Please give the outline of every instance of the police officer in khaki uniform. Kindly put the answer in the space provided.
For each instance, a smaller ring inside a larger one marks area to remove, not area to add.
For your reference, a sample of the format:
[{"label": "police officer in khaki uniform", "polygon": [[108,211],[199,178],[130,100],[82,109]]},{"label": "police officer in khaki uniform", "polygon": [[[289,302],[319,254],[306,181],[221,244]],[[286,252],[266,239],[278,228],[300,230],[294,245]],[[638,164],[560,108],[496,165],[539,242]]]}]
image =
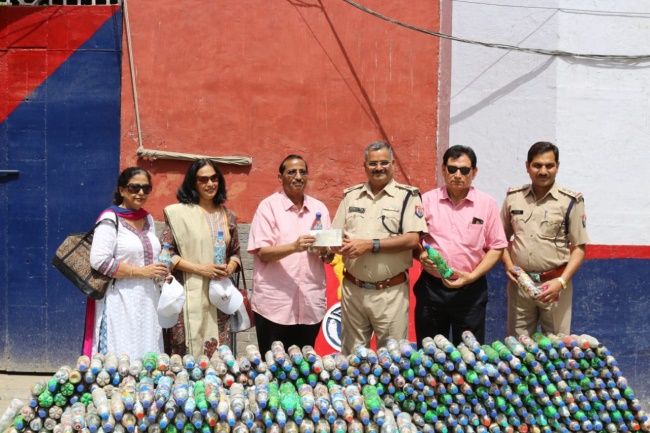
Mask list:
[{"label": "police officer in khaki uniform", "polygon": [[[537,142],[529,149],[526,165],[532,184],[509,189],[501,211],[506,237],[513,240],[503,254],[503,261],[508,277],[508,334],[515,336],[535,334],[539,321],[543,333],[559,333],[570,334],[572,299],[573,289],[571,279],[584,260],[586,245],[589,241],[586,229],[586,216],[582,194],[558,186],[555,181],[559,166],[559,150],[554,144],[547,142]],[[527,272],[540,287],[546,286],[545,291],[534,300],[522,289],[518,288],[515,266]]]},{"label": "police officer in khaki uniform", "polygon": [[332,223],[332,228],[343,229],[343,246],[335,250],[343,256],[345,268],[342,286],[342,354],[351,354],[356,344],[369,345],[373,330],[376,335],[378,346],[384,346],[389,338],[400,339],[407,337],[409,302],[408,270],[412,265],[412,250],[418,247],[420,239],[427,231],[422,204],[417,188],[397,183],[393,178],[393,150],[387,142],[375,142],[366,147],[364,165],[368,181],[344,190],[344,196]]}]

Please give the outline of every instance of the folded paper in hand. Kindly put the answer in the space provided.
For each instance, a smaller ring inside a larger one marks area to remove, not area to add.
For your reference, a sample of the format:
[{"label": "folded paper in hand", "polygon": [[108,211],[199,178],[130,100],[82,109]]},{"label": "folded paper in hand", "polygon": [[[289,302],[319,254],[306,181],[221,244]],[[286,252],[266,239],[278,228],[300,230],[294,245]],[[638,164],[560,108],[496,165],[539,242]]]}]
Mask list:
[{"label": "folded paper in hand", "polygon": [[329,229],[327,230],[310,230],[310,234],[316,238],[313,247],[333,247],[342,246],[342,229]]}]

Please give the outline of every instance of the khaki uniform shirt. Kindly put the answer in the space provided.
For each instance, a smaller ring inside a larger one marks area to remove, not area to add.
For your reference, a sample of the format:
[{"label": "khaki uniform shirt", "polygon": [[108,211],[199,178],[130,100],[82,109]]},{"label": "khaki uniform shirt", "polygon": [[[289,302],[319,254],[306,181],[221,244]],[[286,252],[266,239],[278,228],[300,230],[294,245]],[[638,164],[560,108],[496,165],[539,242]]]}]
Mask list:
[{"label": "khaki uniform shirt", "polygon": [[[353,239],[381,239],[397,236],[404,203],[406,196],[410,196],[403,219],[403,233],[415,232],[421,235],[428,233],[421,200],[417,188],[400,184],[391,180],[382,191],[375,196],[372,192],[368,183],[360,184],[349,188],[344,191],[344,197],[332,222],[332,228],[342,229],[344,238]],[[347,270],[353,275],[363,281],[376,282],[390,278],[408,269],[412,266],[413,255],[411,250],[394,253],[367,253],[355,259],[346,259],[344,263]]]},{"label": "khaki uniform shirt", "polygon": [[[586,228],[586,219],[583,196],[579,193],[560,187],[555,183],[544,197],[537,199],[530,184],[509,189],[501,211],[501,216],[507,239],[514,238],[509,250],[513,263],[528,272],[546,272],[559,268],[568,262],[570,254],[570,245],[578,246],[590,243]],[[576,200],[570,212],[568,236],[565,225],[566,212],[573,198]]]}]

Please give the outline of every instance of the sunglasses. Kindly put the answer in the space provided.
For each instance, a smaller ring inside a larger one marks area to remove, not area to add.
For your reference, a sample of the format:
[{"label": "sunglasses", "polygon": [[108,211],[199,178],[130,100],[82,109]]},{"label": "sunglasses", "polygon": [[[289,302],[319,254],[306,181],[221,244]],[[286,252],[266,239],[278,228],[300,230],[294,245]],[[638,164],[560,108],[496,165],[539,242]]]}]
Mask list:
[{"label": "sunglasses", "polygon": [[305,176],[308,175],[308,170],[304,169],[290,169],[285,172],[288,176],[292,177],[298,174],[298,172],[301,176]]},{"label": "sunglasses", "polygon": [[219,178],[220,177],[216,174],[215,174],[211,176],[196,176],[196,180],[198,183],[205,184],[209,182],[207,181],[212,181],[213,183],[217,183]]},{"label": "sunglasses", "polygon": [[464,166],[465,167],[450,166],[446,166],[446,168],[449,174],[455,174],[459,169],[461,174],[466,176],[467,175],[473,170],[471,169],[473,168]]},{"label": "sunglasses", "polygon": [[144,194],[150,194],[152,190],[152,185],[150,184],[137,184],[129,183],[126,187],[127,191],[131,194],[135,194],[140,193],[141,189]]}]

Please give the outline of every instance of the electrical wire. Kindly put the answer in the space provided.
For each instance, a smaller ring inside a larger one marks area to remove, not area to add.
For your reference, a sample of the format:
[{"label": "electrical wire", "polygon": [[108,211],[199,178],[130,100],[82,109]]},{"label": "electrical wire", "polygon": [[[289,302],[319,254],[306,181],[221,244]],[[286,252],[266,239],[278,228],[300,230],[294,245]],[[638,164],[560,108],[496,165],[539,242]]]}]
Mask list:
[{"label": "electrical wire", "polygon": [[634,16],[647,18],[650,17],[650,12],[615,11],[612,10],[602,11],[591,10],[587,9],[563,8],[545,6],[531,5],[520,5],[500,3],[494,3],[472,0],[450,0],[455,3],[463,3],[488,6],[524,9],[537,9],[550,10],[571,13],[576,13],[593,14],[613,16]]},{"label": "electrical wire", "polygon": [[461,38],[433,31],[401,22],[383,15],[357,3],[351,0],[342,0],[346,3],[362,11],[381,19],[406,28],[422,33],[441,38],[463,43],[478,45],[490,48],[494,48],[506,50],[523,52],[550,56],[569,57],[580,59],[615,61],[646,60],[650,60],[650,54],[636,55],[616,55],[594,54],[586,54],[576,53],[559,50],[552,50],[521,47],[505,44],[483,42]]}]

